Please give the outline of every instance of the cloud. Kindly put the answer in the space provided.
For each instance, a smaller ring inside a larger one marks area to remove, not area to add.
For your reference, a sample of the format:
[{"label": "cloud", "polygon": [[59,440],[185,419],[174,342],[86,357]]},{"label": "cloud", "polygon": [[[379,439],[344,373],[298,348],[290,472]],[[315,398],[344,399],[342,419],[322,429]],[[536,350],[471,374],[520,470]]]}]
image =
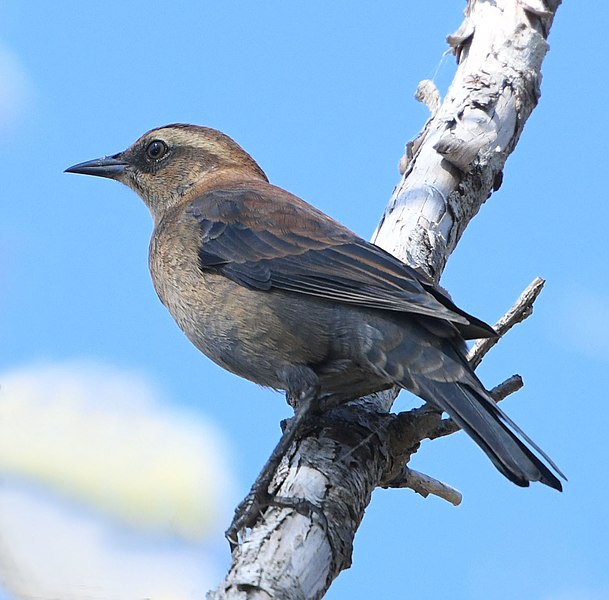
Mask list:
[{"label": "cloud", "polygon": [[151,384],[140,375],[97,364],[80,362],[76,363],[31,366],[0,374],[0,573],[6,586],[22,598],[183,598],[200,597],[217,576],[215,553],[235,501],[227,456],[227,445],[218,431],[198,415],[180,413],[163,404]]},{"label": "cloud", "polygon": [[63,504],[52,497],[18,485],[3,485],[0,489],[0,566],[1,582],[6,590],[17,598],[44,600],[132,600],[140,598],[155,600],[192,600],[204,597],[207,590],[221,579],[214,548],[201,544],[170,543],[157,537],[152,539],[122,532],[103,519],[96,519],[86,512],[79,512],[68,504]]},{"label": "cloud", "polygon": [[26,71],[16,56],[6,47],[0,44],[0,80],[2,84],[0,88],[0,130],[5,130],[14,127],[22,118],[31,102],[33,94],[33,88]]}]

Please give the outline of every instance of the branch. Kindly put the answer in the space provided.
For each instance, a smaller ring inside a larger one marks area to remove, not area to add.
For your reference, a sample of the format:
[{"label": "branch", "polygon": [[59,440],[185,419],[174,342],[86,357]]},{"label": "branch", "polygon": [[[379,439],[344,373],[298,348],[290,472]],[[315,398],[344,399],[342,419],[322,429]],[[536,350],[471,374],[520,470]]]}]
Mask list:
[{"label": "branch", "polygon": [[462,494],[457,490],[446,484],[427,475],[411,469],[405,466],[400,478],[385,486],[395,488],[409,488],[420,495],[426,498],[430,495],[434,495],[447,501],[457,507],[462,502]]},{"label": "branch", "polygon": [[[406,156],[401,162],[403,173],[373,239],[376,243],[438,280],[447,260],[472,217],[501,182],[503,165],[518,141],[526,121],[538,100],[541,64],[548,48],[546,40],[559,0],[511,0],[470,0],[462,26],[448,40],[459,64],[451,88],[413,143],[407,145]],[[416,417],[388,413],[397,394],[394,390],[354,401],[324,413],[289,450],[277,471],[270,491],[283,499],[267,509],[251,530],[241,531],[241,542],[233,553],[230,571],[216,590],[208,594],[209,599],[321,598],[340,571],[350,566],[353,540],[374,489],[414,474],[404,468],[428,432],[442,420],[431,411]],[[416,491],[440,489],[443,485],[421,476]],[[436,97],[432,89],[426,97]]]},{"label": "branch", "polygon": [[512,327],[528,318],[533,312],[533,305],[543,288],[545,281],[537,276],[522,293],[514,305],[494,326],[495,331],[497,332],[499,337],[482,339],[477,341],[468,354],[468,360],[474,369],[479,365],[484,357]]}]

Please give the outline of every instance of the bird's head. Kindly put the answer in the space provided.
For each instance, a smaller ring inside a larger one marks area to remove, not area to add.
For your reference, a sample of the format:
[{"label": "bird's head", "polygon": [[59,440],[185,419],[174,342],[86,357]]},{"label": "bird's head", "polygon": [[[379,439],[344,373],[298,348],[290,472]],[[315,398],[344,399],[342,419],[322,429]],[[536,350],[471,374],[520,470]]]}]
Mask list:
[{"label": "bird's head", "polygon": [[206,188],[223,182],[255,178],[266,180],[265,174],[249,154],[228,136],[214,129],[192,125],[174,124],[151,130],[143,135],[126,150],[117,154],[81,163],[68,168],[66,172],[100,176],[117,180],[131,188],[143,199],[157,222],[168,209],[180,203],[181,199]]}]

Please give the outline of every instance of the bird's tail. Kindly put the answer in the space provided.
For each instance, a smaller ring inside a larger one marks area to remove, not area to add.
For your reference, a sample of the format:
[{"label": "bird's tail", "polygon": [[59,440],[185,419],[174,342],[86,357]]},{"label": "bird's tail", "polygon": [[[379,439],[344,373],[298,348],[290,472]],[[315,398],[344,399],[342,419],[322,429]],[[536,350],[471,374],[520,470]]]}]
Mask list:
[{"label": "bird's tail", "polygon": [[553,471],[565,480],[564,475],[547,454],[524,433],[499,407],[484,389],[473,389],[469,384],[460,382],[450,383],[426,380],[420,395],[447,413],[477,444],[489,457],[500,472],[517,485],[525,487],[531,482],[538,481],[562,492],[562,484]]}]

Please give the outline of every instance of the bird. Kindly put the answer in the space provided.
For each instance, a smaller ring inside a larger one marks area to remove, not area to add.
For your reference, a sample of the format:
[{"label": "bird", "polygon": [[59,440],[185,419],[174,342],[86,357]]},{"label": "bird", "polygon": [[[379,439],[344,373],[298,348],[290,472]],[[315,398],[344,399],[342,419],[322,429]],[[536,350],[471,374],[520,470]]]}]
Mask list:
[{"label": "bird", "polygon": [[156,293],[190,341],[204,354],[226,370],[262,386],[284,391],[297,416],[320,404],[331,406],[396,386],[412,392],[453,419],[486,454],[501,473],[521,488],[537,481],[561,492],[564,476],[549,456],[500,409],[470,366],[466,357],[466,340],[496,336],[492,327],[456,306],[448,294],[429,277],[363,238],[300,198],[271,183],[258,163],[230,137],[212,128],[188,124],[172,124],[148,131],[123,152],[74,165],[65,172],[113,178],[138,193],[152,215],[154,226],[149,249],[149,266]]}]

